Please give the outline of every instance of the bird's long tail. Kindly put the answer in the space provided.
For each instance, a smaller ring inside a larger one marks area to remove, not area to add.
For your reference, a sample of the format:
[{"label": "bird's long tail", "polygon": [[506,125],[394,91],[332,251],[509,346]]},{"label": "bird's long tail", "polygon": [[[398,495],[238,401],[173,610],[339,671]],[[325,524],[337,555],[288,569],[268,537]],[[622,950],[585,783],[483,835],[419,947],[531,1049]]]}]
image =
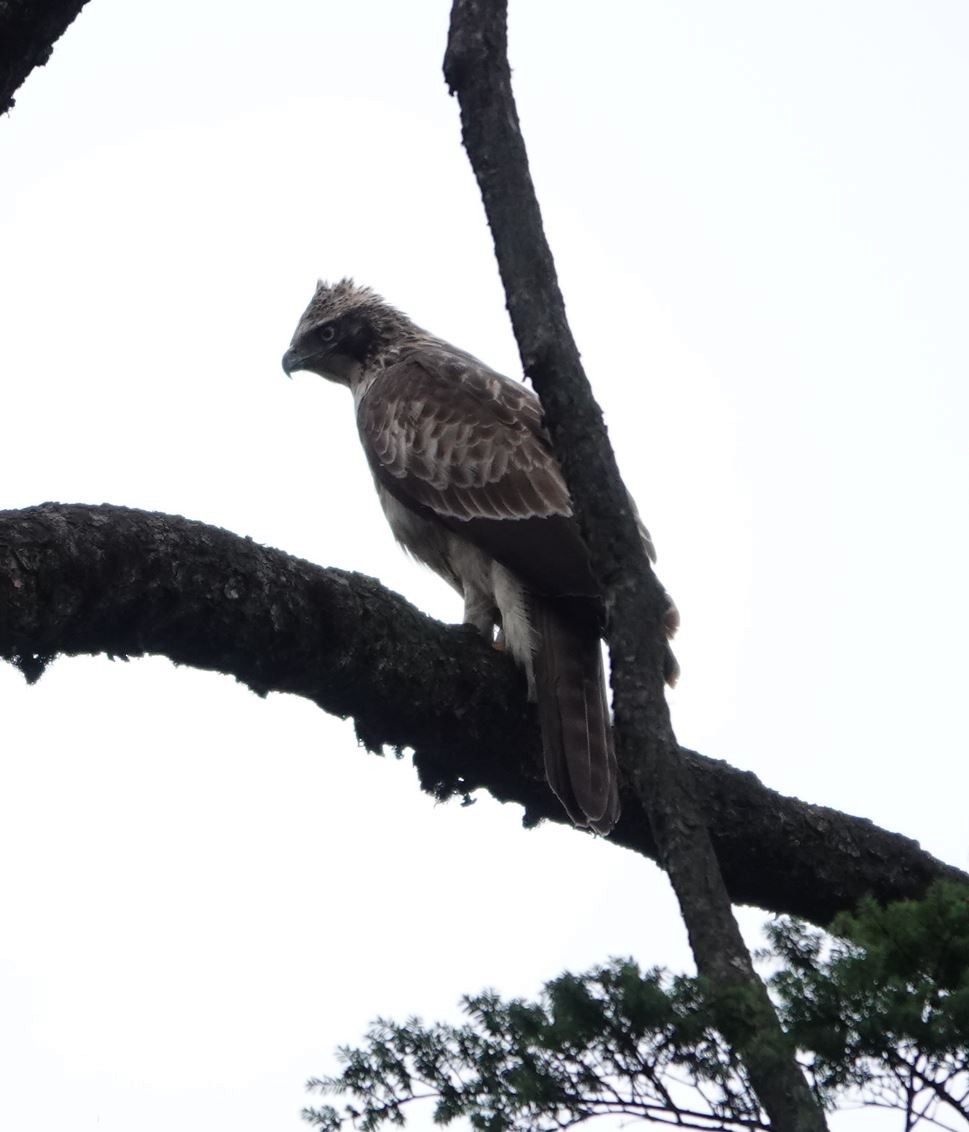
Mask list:
[{"label": "bird's long tail", "polygon": [[596,627],[584,624],[585,619],[564,616],[554,601],[532,600],[532,625],[536,638],[534,660],[535,684],[547,780],[575,824],[589,827],[603,835],[612,829],[619,817],[618,772],[612,737],[599,633]]}]

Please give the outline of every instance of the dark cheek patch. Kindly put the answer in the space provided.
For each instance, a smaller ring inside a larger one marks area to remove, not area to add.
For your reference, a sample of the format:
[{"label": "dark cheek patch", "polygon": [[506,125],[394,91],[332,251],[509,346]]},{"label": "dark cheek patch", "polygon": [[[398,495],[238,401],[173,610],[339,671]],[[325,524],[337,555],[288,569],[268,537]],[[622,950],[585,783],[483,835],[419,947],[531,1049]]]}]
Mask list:
[{"label": "dark cheek patch", "polygon": [[343,352],[361,362],[366,361],[372,350],[374,343],[374,336],[373,329],[363,321],[355,318],[345,320],[339,335]]}]

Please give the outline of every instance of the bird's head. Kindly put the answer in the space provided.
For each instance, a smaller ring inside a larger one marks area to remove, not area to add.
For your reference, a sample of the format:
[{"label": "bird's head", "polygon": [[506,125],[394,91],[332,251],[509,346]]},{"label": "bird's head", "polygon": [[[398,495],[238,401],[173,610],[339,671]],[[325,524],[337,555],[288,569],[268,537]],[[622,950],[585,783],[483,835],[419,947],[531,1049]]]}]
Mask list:
[{"label": "bird's head", "polygon": [[319,280],[315,293],[298,324],[290,345],[281,362],[286,375],[301,370],[307,370],[348,386],[378,356],[390,348],[411,324],[407,318],[388,305],[369,288],[356,286],[349,278],[331,285]]}]

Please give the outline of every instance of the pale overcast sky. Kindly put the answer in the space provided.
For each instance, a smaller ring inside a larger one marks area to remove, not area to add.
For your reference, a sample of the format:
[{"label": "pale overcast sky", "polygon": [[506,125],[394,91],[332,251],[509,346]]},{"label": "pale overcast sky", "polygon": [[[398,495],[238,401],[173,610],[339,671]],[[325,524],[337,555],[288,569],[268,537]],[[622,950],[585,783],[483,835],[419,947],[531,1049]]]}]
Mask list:
[{"label": "pale overcast sky", "polygon": [[[626,476],[659,548],[658,572],[683,612],[674,720],[681,742],[756,773],[771,787],[868,817],[967,869],[967,410],[969,7],[957,0],[788,2],[511,0],[511,54],[523,126],[574,329]],[[429,328],[517,377],[520,373],[483,214],[441,74],[448,2],[346,4],[92,0],[0,127],[0,508],[55,500],[115,503],[188,515],[322,563],[372,573],[440,618],[459,617],[455,595],[400,554],[385,527],[356,438],[347,391],[305,374],[286,382],[279,360],[318,276],[355,275]],[[517,807],[438,805],[419,793],[410,765],[358,751],[351,727],[290,696],[260,700],[225,676],[176,669],[164,658],[113,664],[102,659],[59,660],[35,689],[0,668],[3,733],[0,768],[0,1127],[23,1132],[298,1130],[305,1078],[332,1070],[335,1044],[355,1041],[375,1014],[455,1018],[459,994],[486,986],[532,995],[544,979],[621,954],[683,970],[690,962],[667,883],[652,863],[560,827],[523,833]],[[899,1126],[853,1113],[834,1122],[844,1132]]]}]

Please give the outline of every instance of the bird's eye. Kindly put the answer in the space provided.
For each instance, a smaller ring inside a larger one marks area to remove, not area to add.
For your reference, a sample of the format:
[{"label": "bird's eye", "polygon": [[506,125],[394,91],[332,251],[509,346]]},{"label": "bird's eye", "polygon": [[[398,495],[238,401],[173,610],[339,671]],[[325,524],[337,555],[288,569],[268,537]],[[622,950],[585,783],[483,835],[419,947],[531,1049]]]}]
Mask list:
[{"label": "bird's eye", "polygon": [[321,327],[317,331],[317,336],[320,341],[325,344],[332,342],[335,337],[336,332],[332,325],[327,324]]}]

